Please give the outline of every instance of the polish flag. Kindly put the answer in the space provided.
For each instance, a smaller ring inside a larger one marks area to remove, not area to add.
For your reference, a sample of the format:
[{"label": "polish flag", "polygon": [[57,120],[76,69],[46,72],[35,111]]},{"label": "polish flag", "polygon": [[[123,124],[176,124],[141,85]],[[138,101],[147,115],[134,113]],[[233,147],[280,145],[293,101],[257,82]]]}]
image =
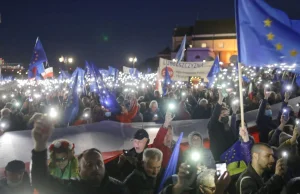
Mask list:
[{"label": "polish flag", "polygon": [[253,98],[253,87],[252,89],[253,85],[252,87],[252,81],[249,86],[248,92],[248,96],[251,101]]},{"label": "polish flag", "polygon": [[43,72],[42,75],[44,79],[47,78],[52,78],[54,76],[53,71],[53,67],[50,67],[46,69],[45,70],[44,74]]}]

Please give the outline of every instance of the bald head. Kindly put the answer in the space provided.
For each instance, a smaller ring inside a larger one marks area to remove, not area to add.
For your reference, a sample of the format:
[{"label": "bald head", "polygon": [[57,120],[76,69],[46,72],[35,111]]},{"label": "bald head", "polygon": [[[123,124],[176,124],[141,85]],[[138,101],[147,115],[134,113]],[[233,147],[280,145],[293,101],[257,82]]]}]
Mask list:
[{"label": "bald head", "polygon": [[257,143],[255,144],[254,144],[251,150],[251,155],[253,155],[255,153],[259,154],[260,153],[264,150],[268,149],[272,149],[268,144],[262,143]]}]

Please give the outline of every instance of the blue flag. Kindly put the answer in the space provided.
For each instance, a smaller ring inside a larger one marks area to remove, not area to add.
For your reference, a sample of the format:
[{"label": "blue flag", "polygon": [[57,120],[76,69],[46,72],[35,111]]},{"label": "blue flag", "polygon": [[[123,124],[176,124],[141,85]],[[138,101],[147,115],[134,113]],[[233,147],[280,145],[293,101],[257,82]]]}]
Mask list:
[{"label": "blue flag", "polygon": [[172,83],[172,81],[168,71],[168,66],[166,66],[165,71],[165,75],[162,89],[163,91],[163,95],[164,97],[167,93],[167,89],[168,85]]},{"label": "blue flag", "polygon": [[179,64],[181,62],[184,56],[186,41],[186,34],[183,39],[180,47],[176,55],[176,59],[175,57],[177,64]]},{"label": "blue flag", "polygon": [[[236,25],[237,29],[238,51],[239,62],[240,62],[246,65],[261,67],[271,64],[285,63],[289,66],[300,61],[300,34],[294,30],[298,27],[293,27],[291,21],[285,13],[270,6],[262,0],[236,0]],[[300,68],[295,67],[297,73]]]},{"label": "blue flag", "polygon": [[209,81],[208,85],[210,88],[212,84],[214,80],[214,79],[220,71],[220,63],[219,58],[217,55],[212,66],[207,76],[208,81]]},{"label": "blue flag", "polygon": [[296,80],[295,81],[298,87],[300,87],[300,76],[298,75],[294,75],[296,76]]},{"label": "blue flag", "polygon": [[174,148],[170,159],[167,167],[165,171],[158,191],[161,191],[163,188],[163,186],[167,179],[172,176],[172,175],[176,173],[176,170],[179,156],[180,150],[180,146],[183,135],[183,133],[182,131],[178,139]]},{"label": "blue flag", "polygon": [[79,111],[79,99],[77,91],[79,86],[78,85],[78,80],[80,71],[74,71],[73,75],[72,76],[72,80],[71,84],[72,86],[68,96],[67,103],[64,116],[64,123],[65,125],[69,125],[73,123],[77,116]]},{"label": "blue flag", "polygon": [[28,78],[31,79],[31,78],[42,79],[42,75],[41,74],[45,72],[44,65],[43,63],[48,61],[46,55],[39,37],[38,37],[36,41],[36,42],[33,53],[30,63],[28,73]]},{"label": "blue flag", "polygon": [[152,73],[151,67],[150,69],[148,66],[147,71],[148,74]]},{"label": "blue flag", "polygon": [[58,77],[59,80],[69,79],[70,77],[70,75],[67,71],[61,70],[61,72]]}]

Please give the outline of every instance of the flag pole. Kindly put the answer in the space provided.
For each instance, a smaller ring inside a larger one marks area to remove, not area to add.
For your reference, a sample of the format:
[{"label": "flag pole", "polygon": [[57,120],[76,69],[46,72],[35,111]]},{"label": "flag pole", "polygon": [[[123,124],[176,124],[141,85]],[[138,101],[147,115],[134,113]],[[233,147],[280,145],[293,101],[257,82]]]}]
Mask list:
[{"label": "flag pole", "polygon": [[243,95],[242,79],[242,72],[241,63],[238,63],[238,67],[239,81],[239,88],[240,104],[240,109],[241,123],[241,127],[243,128],[245,127],[244,120],[244,110]]}]

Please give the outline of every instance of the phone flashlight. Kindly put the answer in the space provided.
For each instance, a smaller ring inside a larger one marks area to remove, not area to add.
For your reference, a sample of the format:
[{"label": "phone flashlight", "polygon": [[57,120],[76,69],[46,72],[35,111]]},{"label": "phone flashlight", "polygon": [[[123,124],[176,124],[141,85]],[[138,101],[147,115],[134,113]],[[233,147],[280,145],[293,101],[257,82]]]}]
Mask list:
[{"label": "phone flashlight", "polygon": [[271,86],[269,84],[265,84],[265,88],[269,88]]},{"label": "phone flashlight", "polygon": [[191,155],[191,160],[194,162],[198,162],[200,159],[200,153],[198,152],[192,152]]},{"label": "phone flashlight", "polygon": [[58,114],[57,112],[54,108],[50,108],[49,115],[51,118],[56,118]]},{"label": "phone flashlight", "polygon": [[158,117],[157,113],[156,115],[155,113],[154,117]]},{"label": "phone flashlight", "polygon": [[291,85],[287,85],[286,88],[287,91],[289,91],[293,88],[292,87]]},{"label": "phone flashlight", "polygon": [[183,91],[182,96],[185,96],[187,94],[184,92]]},{"label": "phone flashlight", "polygon": [[288,153],[285,151],[282,152],[282,157],[284,158],[288,158]]},{"label": "phone flashlight", "polygon": [[170,103],[168,107],[170,110],[174,110],[175,108],[175,104],[171,103]]},{"label": "phone flashlight", "polygon": [[239,102],[239,100],[238,99],[234,99],[232,103],[233,105],[237,105]]},{"label": "phone flashlight", "polygon": [[7,125],[3,122],[0,124],[1,128],[5,128],[6,126]]},{"label": "phone flashlight", "polygon": [[86,112],[84,115],[85,118],[88,118],[89,116],[88,112],[87,114]]}]

